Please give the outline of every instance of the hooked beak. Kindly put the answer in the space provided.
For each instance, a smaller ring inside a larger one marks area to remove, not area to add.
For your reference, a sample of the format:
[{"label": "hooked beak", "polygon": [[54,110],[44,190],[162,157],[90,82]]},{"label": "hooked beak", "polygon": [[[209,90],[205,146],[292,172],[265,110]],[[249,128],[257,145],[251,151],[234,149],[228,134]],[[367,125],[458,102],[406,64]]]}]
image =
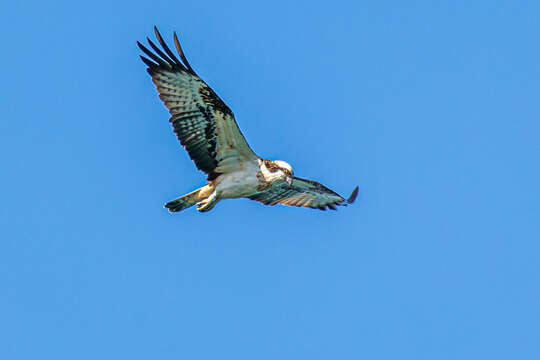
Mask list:
[{"label": "hooked beak", "polygon": [[287,176],[286,179],[286,181],[290,187],[292,184],[292,182],[293,180],[291,176]]}]

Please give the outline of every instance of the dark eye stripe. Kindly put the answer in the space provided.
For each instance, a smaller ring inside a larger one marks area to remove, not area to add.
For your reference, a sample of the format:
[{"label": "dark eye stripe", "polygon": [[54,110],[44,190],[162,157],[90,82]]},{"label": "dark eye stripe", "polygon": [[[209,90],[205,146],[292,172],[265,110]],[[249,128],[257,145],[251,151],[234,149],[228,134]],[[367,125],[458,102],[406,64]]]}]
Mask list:
[{"label": "dark eye stripe", "polygon": [[282,169],[281,168],[272,162],[265,159],[264,164],[269,171],[273,173],[278,171]]}]

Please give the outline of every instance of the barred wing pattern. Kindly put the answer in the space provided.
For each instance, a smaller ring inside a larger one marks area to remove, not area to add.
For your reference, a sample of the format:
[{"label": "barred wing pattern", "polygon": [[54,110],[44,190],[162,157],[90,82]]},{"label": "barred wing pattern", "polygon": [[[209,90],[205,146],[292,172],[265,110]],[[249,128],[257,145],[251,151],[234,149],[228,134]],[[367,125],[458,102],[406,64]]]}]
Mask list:
[{"label": "barred wing pattern", "polygon": [[148,57],[140,56],[144,63],[148,66],[147,70],[157,88],[160,98],[171,114],[170,121],[179,140],[199,169],[208,174],[208,180],[213,180],[223,173],[236,170],[245,161],[257,161],[258,157],[252,151],[237,125],[231,110],[219,97],[194,71],[184,55],[175,32],[174,41],[177,52],[181,60],[177,58],[164,41],[156,27],[154,27],[155,35],[162,49],[155,45],[151,40],[147,38],[149,44],[154,53],[139,42],[138,46]]},{"label": "barred wing pattern", "polygon": [[355,188],[347,200],[338,194],[319,183],[311,180],[294,177],[290,186],[286,183],[272,187],[249,197],[252,200],[258,201],[266,205],[285,204],[283,205],[299,206],[326,210],[327,207],[333,210],[337,210],[336,206],[345,206],[354,202],[358,193],[358,187]]}]

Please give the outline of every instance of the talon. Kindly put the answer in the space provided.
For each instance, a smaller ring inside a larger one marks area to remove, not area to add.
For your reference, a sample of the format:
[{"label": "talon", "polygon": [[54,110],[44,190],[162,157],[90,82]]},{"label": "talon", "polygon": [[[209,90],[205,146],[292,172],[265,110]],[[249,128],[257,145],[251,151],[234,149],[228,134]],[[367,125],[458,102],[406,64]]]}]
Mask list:
[{"label": "talon", "polygon": [[211,210],[217,203],[218,202],[217,197],[215,192],[213,192],[209,197],[197,203],[197,210],[201,212],[205,212]]}]

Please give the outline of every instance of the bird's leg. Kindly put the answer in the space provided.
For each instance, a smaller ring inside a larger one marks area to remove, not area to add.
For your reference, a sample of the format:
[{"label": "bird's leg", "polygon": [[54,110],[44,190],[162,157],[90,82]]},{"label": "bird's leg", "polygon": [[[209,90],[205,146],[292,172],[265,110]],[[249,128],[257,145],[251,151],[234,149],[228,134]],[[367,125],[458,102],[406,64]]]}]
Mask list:
[{"label": "bird's leg", "polygon": [[210,210],[216,205],[219,200],[217,197],[216,191],[213,191],[208,197],[201,201],[197,203],[197,210],[201,212],[205,212]]}]

